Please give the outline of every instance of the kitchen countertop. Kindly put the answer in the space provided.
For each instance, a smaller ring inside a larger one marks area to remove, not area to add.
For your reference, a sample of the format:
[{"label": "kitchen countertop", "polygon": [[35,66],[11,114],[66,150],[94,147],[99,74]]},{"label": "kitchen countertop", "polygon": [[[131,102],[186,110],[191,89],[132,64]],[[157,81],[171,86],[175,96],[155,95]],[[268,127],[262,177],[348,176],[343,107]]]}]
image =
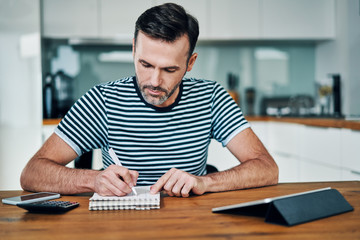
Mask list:
[{"label": "kitchen countertop", "polygon": [[[245,116],[245,117],[249,122],[262,121],[282,122],[287,123],[294,123],[308,125],[306,126],[324,127],[343,128],[355,130],[360,130],[360,121],[352,121],[343,119],[329,118],[317,118],[295,117],[281,117],[261,116]],[[43,125],[57,125],[61,120],[62,119],[43,119]]]},{"label": "kitchen countertop", "polygon": [[322,127],[343,128],[355,130],[360,130],[360,121],[355,121],[342,119],[332,118],[319,118],[309,117],[311,118],[303,117],[282,117],[262,116],[247,116],[245,117],[249,122],[262,121],[283,122],[286,123],[294,123],[301,124],[309,126]]}]

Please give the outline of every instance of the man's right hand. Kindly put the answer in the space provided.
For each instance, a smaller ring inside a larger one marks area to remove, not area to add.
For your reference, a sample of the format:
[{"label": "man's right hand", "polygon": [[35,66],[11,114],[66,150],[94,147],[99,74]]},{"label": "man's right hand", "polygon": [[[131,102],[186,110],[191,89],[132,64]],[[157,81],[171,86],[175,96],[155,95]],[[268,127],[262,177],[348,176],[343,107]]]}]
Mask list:
[{"label": "man's right hand", "polygon": [[95,181],[95,192],[103,196],[122,196],[126,195],[132,191],[132,187],[136,185],[137,179],[139,175],[138,171],[130,170],[122,166],[110,165],[109,167],[102,171],[96,176]]}]

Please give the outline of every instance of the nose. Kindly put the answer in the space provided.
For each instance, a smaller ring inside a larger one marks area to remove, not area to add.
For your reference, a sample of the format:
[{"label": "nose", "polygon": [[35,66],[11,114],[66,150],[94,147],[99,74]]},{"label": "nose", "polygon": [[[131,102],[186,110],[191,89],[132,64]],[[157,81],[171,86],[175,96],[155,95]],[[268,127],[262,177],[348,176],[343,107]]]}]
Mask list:
[{"label": "nose", "polygon": [[151,84],[153,87],[157,87],[161,85],[162,80],[161,79],[161,71],[158,69],[154,69],[154,70],[151,77]]}]

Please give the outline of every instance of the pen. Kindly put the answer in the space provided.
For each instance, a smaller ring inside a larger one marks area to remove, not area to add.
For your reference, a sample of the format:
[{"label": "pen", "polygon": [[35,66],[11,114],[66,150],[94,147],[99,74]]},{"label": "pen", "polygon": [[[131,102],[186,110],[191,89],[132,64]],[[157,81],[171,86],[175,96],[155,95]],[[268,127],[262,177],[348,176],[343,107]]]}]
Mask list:
[{"label": "pen", "polygon": [[[111,149],[110,147],[108,152],[115,164],[119,166],[123,166],[122,165],[116,154],[112,148]],[[135,195],[137,195],[137,193],[134,187],[132,187],[132,190]]]}]

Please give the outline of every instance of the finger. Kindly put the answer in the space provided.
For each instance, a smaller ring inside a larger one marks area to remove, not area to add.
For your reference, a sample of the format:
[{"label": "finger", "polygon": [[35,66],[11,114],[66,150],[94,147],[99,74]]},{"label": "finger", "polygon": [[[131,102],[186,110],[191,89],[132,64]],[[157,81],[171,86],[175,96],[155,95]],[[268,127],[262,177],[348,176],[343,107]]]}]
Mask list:
[{"label": "finger", "polygon": [[187,177],[183,172],[177,171],[179,172],[174,173],[165,185],[164,188],[166,190],[172,192],[175,196],[180,197],[181,195],[181,190],[185,184]]},{"label": "finger", "polygon": [[133,178],[130,172],[130,170],[124,167],[120,166],[117,167],[119,167],[117,173],[130,188],[134,186],[133,182]]},{"label": "finger", "polygon": [[181,190],[181,196],[184,197],[189,197],[189,194],[192,189],[193,189],[194,185],[192,182],[187,182],[187,184],[186,182]]},{"label": "finger", "polygon": [[185,182],[179,179],[173,186],[171,190],[174,195],[178,197],[182,196],[181,195],[181,193],[183,186],[184,186]]},{"label": "finger", "polygon": [[122,196],[128,194],[112,184],[108,179],[104,177],[100,181],[96,183],[95,191],[99,194],[103,196]]},{"label": "finger", "polygon": [[130,174],[132,178],[133,187],[134,186],[138,185],[137,184],[137,180],[139,175],[139,172],[132,170],[130,170]]},{"label": "finger", "polygon": [[129,193],[125,192],[118,188],[113,185],[109,185],[105,187],[107,188],[106,193],[105,197],[106,196],[124,196],[128,194]]},{"label": "finger", "polygon": [[[124,181],[124,179],[129,178],[131,179],[129,172],[129,170],[121,166],[111,165],[104,171],[103,176],[102,176],[105,182],[105,186],[108,186],[111,191],[115,193],[115,195],[121,195],[123,194],[120,192],[129,193],[131,192],[131,188],[128,183]],[[109,185],[113,185],[113,186],[121,191],[122,192],[116,191],[113,187],[109,187]],[[125,176],[128,175],[127,177]]]},{"label": "finger", "polygon": [[154,194],[160,191],[164,186],[167,182],[170,177],[171,177],[172,173],[175,170],[171,169],[169,171],[165,173],[162,177],[160,177],[156,183],[151,187],[151,189],[150,193],[153,194]]}]

